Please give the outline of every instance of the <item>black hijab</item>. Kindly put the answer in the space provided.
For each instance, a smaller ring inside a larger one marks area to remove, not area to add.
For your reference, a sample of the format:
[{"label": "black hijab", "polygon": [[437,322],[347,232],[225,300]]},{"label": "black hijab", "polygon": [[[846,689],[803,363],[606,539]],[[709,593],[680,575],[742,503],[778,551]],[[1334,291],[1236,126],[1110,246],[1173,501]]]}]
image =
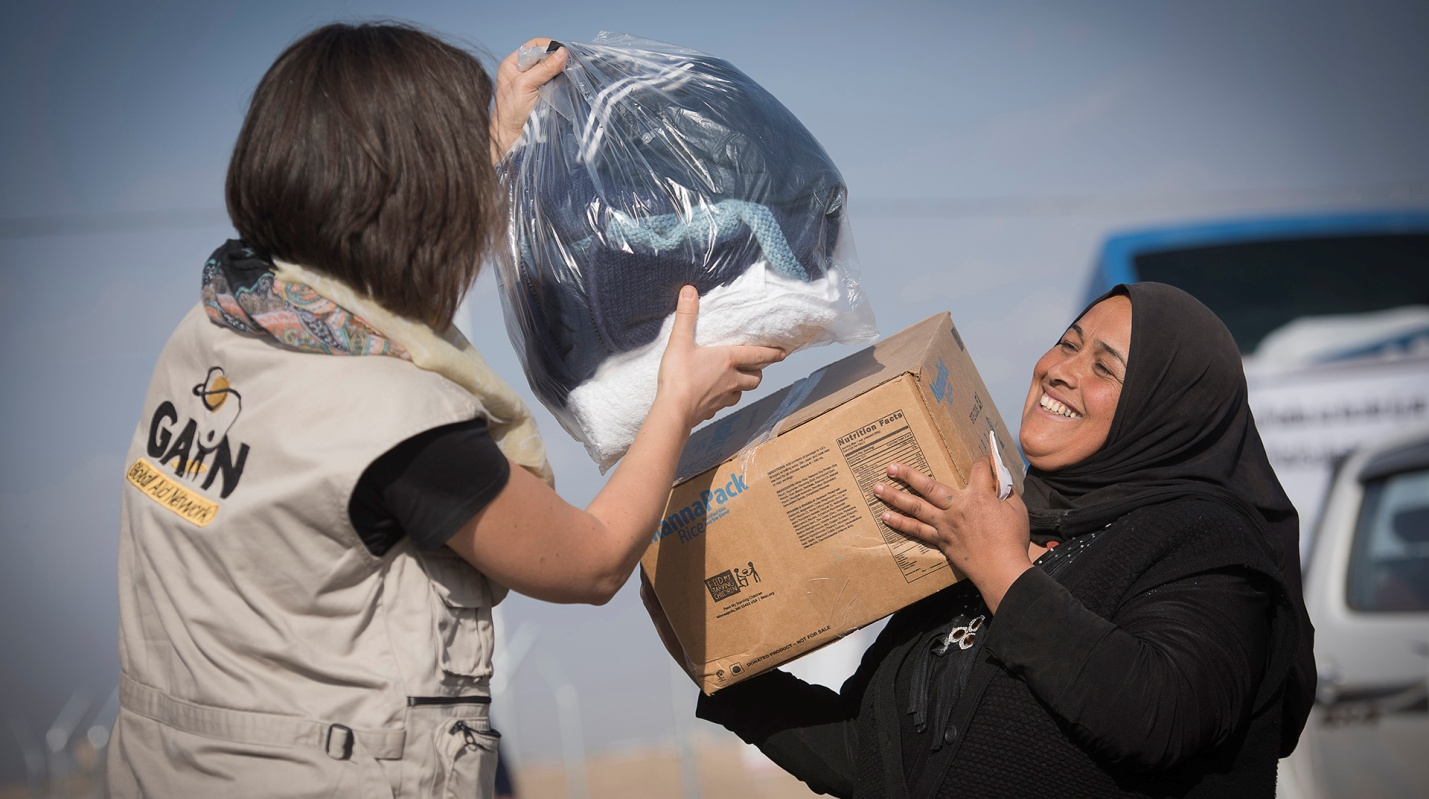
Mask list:
[{"label": "black hijab", "polygon": [[1033,530],[1068,537],[1099,529],[1135,508],[1192,495],[1213,495],[1253,512],[1276,559],[1299,622],[1298,649],[1287,695],[1284,736],[1293,746],[1314,696],[1313,630],[1304,607],[1300,567],[1298,515],[1270,465],[1249,406],[1241,356],[1230,332],[1212,311],[1183,290],[1160,283],[1120,284],[1087,306],[1078,319],[1100,301],[1119,294],[1132,302],[1130,353],[1120,398],[1105,444],[1088,459],[1056,471],[1028,470],[1024,494]]}]

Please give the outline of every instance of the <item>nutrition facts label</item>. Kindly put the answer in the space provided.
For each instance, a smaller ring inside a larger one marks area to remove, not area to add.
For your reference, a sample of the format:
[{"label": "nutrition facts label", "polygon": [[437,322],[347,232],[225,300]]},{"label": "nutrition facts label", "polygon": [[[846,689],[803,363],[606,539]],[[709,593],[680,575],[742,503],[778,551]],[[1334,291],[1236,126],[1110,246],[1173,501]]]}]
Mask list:
[{"label": "nutrition facts label", "polygon": [[888,483],[886,467],[896,461],[926,474],[930,473],[927,461],[902,411],[896,411],[838,438],[838,444],[844,459],[858,486],[887,547],[907,582],[912,582],[947,567],[946,560],[935,550],[890,528],[881,521],[881,514],[888,508],[873,492],[873,485],[879,482]]}]

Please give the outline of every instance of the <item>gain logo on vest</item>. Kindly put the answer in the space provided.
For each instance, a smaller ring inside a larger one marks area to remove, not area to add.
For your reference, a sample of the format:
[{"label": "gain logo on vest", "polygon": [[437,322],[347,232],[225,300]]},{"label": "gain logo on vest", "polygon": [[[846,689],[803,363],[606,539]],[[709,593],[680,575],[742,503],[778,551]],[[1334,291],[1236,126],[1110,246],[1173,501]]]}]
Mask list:
[{"label": "gain logo on vest", "polygon": [[159,403],[150,420],[145,452],[152,461],[140,457],[130,466],[127,480],[150,498],[194,524],[205,526],[211,522],[218,509],[217,504],[182,483],[194,483],[206,492],[219,480],[219,499],[228,497],[240,481],[249,451],[249,445],[231,443],[227,434],[241,413],[242,397],[231,385],[220,367],[211,367],[203,382],[192,387],[191,393],[199,402],[183,401],[188,414],[182,414],[173,402],[166,400]]}]

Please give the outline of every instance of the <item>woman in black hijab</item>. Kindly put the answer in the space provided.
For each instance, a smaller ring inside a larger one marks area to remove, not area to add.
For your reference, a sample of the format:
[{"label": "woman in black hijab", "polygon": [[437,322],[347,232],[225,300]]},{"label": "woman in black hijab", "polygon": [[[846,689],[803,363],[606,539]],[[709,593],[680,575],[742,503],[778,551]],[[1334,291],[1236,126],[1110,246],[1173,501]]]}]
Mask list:
[{"label": "woman in black hijab", "polygon": [[863,797],[1274,796],[1277,759],[1293,750],[1313,697],[1312,631],[1300,594],[1297,515],[1270,467],[1250,411],[1239,352],[1224,325],[1203,305],[1176,287],[1145,283],[1119,286],[1090,305],[1035,367],[1018,437],[1030,465],[1023,496],[999,501],[988,462],[975,463],[966,489],[949,488],[898,463],[889,466],[890,483],[879,487],[890,526],[940,548],[964,580],[894,615],[838,694],[776,670],[699,699],[698,715],[730,728],[821,794]]}]

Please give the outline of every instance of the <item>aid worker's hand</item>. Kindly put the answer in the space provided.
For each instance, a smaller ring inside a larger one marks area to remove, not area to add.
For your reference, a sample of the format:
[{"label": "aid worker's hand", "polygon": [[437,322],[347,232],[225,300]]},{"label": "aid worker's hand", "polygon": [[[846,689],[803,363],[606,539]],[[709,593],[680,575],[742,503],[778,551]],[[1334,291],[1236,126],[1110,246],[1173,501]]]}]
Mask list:
[{"label": "aid worker's hand", "polygon": [[671,334],[660,365],[656,402],[675,401],[691,428],[715,415],[719,410],[737,403],[742,393],[756,388],[762,380],[762,369],[785,358],[785,353],[778,348],[752,345],[730,346],[703,346],[696,343],[695,334],[700,299],[694,286],[684,286],[680,293]]},{"label": "aid worker's hand", "polygon": [[[494,105],[490,125],[491,156],[493,163],[499,162],[520,136],[526,120],[539,98],[540,87],[564,69],[568,54],[564,46],[560,48],[522,72],[518,67],[519,48],[504,59],[497,69]],[[528,41],[522,48],[550,46],[552,39],[538,37]]]}]

